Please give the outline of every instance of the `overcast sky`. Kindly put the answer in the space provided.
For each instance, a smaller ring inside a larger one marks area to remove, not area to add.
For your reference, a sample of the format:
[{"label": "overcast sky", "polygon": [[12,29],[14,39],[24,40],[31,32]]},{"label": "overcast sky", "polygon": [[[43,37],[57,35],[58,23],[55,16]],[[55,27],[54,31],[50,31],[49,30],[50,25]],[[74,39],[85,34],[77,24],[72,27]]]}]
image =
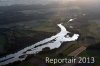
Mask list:
[{"label": "overcast sky", "polygon": [[[4,6],[7,5],[5,6],[9,5],[20,4],[37,4],[37,3],[41,4],[45,4],[56,1],[64,1],[62,0],[0,0],[0,6]],[[100,2],[100,0],[63,0],[66,1],[93,1],[98,2],[96,1]]]},{"label": "overcast sky", "polygon": [[8,5],[21,4],[35,4],[39,3],[42,4],[46,4],[54,1],[58,1],[56,0],[0,0],[0,6],[4,5]]}]

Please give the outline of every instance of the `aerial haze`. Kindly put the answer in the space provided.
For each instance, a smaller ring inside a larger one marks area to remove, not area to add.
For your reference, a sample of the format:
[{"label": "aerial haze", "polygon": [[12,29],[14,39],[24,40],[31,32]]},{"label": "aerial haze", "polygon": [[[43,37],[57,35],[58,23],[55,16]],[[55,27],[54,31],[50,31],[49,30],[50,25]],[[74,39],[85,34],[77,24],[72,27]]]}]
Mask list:
[{"label": "aerial haze", "polygon": [[[95,61],[96,59],[97,63],[92,64],[92,66],[95,66],[100,65],[100,0],[0,0],[0,66],[2,65],[13,66],[33,66],[35,63],[35,66],[83,66],[84,64],[80,65],[82,64],[76,65],[78,64],[59,64],[55,65],[51,64],[46,64],[44,60],[46,58],[44,57],[60,58],[64,58],[70,56],[81,57],[95,57]],[[74,36],[74,34],[78,34],[76,35],[79,36],[78,40],[69,42],[66,42],[65,38],[66,39],[67,39]],[[59,30],[58,26],[63,28],[60,33],[60,28]],[[22,60],[25,59],[24,61],[20,62],[18,60]],[[91,66],[91,64],[90,65],[86,64],[85,66]],[[67,35],[66,32],[66,31],[69,31]],[[49,37],[50,39],[50,41],[49,42]],[[24,51],[20,51],[23,50],[24,48]],[[54,49],[51,48],[54,47]],[[51,38],[52,37],[53,35],[53,38]],[[33,54],[36,53],[35,55]]]},{"label": "aerial haze", "polygon": [[90,4],[88,3],[96,3],[100,2],[99,0],[82,0],[84,1],[80,0],[0,0],[0,6],[6,6],[18,4],[46,4],[54,2],[61,2],[59,3],[64,2],[65,3],[66,2],[70,2],[68,1],[72,2],[76,2],[88,4],[86,3]]}]

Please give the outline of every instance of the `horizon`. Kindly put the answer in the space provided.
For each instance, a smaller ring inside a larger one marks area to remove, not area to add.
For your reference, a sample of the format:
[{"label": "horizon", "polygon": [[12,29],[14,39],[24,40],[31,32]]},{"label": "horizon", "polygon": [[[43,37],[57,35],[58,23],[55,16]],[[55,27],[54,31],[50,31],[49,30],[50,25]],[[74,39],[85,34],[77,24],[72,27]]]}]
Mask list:
[{"label": "horizon", "polygon": [[48,4],[55,2],[59,3],[64,4],[71,2],[75,4],[92,4],[90,5],[94,4],[99,5],[98,3],[100,3],[100,1],[98,0],[91,0],[93,1],[89,0],[82,0],[84,1],[76,0],[36,0],[38,1],[34,0],[0,0],[0,6],[4,6],[17,5],[22,4],[26,5],[39,4],[45,5]]}]

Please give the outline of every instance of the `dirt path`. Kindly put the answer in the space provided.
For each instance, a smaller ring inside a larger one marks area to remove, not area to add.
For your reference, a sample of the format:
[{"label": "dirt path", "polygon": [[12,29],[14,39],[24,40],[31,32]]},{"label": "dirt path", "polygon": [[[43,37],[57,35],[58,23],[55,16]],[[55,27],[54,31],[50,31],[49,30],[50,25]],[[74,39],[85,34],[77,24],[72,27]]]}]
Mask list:
[{"label": "dirt path", "polygon": [[77,49],[69,54],[67,55],[70,56],[74,56],[75,57],[85,50],[86,50],[86,47],[82,46],[81,47]]}]

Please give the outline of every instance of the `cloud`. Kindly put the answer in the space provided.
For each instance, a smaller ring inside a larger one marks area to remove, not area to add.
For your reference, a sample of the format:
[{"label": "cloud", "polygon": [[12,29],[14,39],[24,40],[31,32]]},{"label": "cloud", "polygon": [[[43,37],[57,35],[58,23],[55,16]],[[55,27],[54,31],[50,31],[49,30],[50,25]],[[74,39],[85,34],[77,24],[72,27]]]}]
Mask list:
[{"label": "cloud", "polygon": [[[79,0],[0,0],[0,6],[4,6],[17,4],[45,4],[56,1],[67,1],[65,2],[70,1],[78,1],[82,2]],[[100,2],[99,0],[91,0],[95,2]],[[90,0],[83,0],[86,1],[92,1]]]},{"label": "cloud", "polygon": [[6,5],[5,6],[9,5],[20,4],[46,4],[50,2],[56,1],[58,0],[0,0],[0,5],[2,6]]}]

